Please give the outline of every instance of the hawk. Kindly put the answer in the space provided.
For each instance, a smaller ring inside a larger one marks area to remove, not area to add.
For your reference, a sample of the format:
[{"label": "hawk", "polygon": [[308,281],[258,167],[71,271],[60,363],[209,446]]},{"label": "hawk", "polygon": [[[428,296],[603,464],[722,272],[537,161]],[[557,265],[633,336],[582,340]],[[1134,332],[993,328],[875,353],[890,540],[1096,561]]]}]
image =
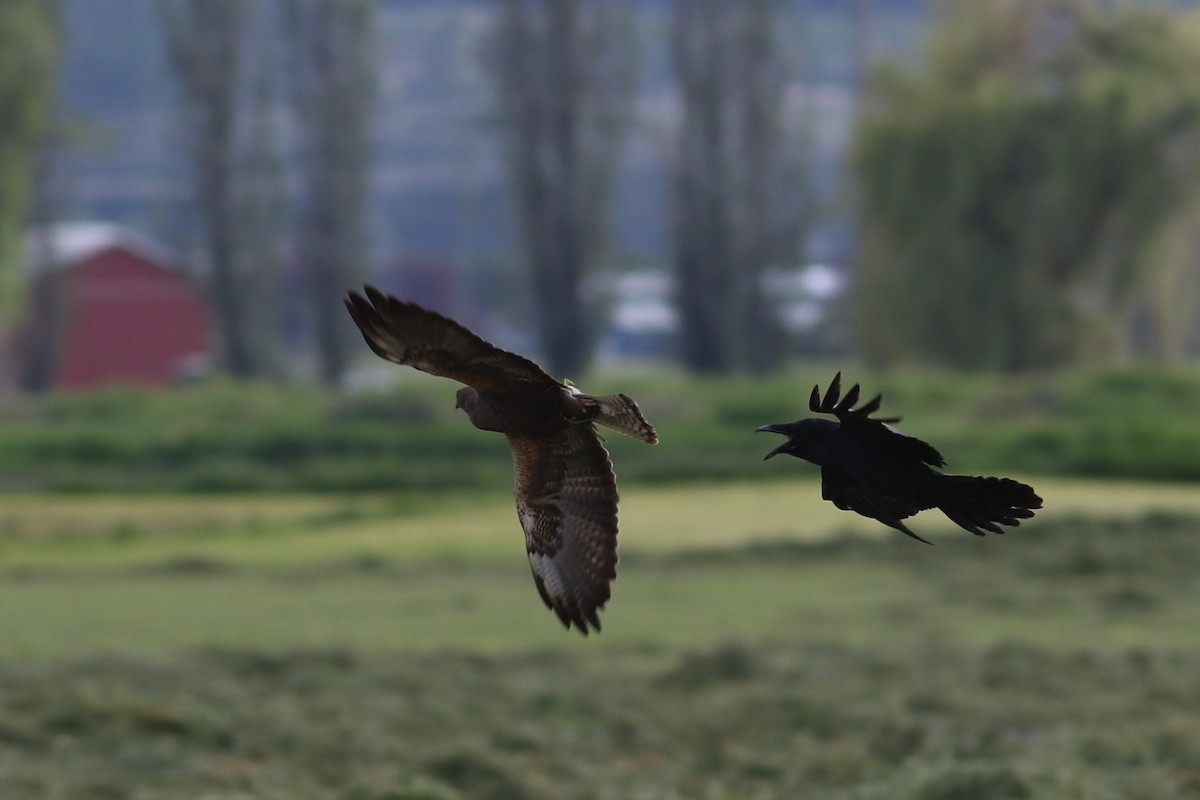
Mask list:
[{"label": "hawk", "polygon": [[381,358],[466,384],[457,391],[456,408],[462,409],[476,428],[505,434],[512,452],[516,506],[537,591],[567,629],[573,625],[583,634],[602,628],[597,613],[610,597],[610,584],[616,576],[619,495],[611,462],[596,428],[596,423],[653,445],[658,436],[632,399],[623,394],[592,396],[555,379],[529,359],[494,346],[455,321],[411,302],[402,301],[367,285],[363,295],[351,291],[344,302],[369,347]]},{"label": "hawk", "polygon": [[1000,525],[1017,526],[1042,506],[1042,500],[1030,486],[1008,478],[947,475],[933,469],[945,465],[944,457],[928,443],[900,432],[887,423],[899,422],[899,417],[870,417],[881,407],[881,394],[855,409],[861,392],[857,383],[841,398],[841,375],[839,371],[822,399],[819,386],[814,386],[809,403],[810,411],[835,415],[837,422],[811,418],[790,423],[762,425],[757,431],[787,435],[787,441],[767,454],[764,461],[782,452],[821,466],[822,497],[840,508],[873,518],[927,544],[901,521],[923,510],[937,507],[956,524],[979,537],[987,531],[1003,534]]}]

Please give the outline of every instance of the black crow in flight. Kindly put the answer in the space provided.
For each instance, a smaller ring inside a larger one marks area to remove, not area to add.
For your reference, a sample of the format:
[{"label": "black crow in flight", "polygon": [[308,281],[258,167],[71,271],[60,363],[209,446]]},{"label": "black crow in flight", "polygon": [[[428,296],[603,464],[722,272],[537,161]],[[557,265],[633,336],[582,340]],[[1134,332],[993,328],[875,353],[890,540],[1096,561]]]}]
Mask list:
[{"label": "black crow in flight", "polygon": [[1008,478],[947,475],[932,469],[946,464],[941,454],[929,444],[889,426],[900,417],[871,418],[881,405],[881,394],[855,409],[861,391],[857,383],[839,400],[841,376],[839,371],[822,399],[819,386],[814,386],[809,403],[811,412],[833,414],[838,421],[811,418],[789,423],[764,425],[756,431],[780,433],[789,439],[766,455],[764,460],[782,452],[821,466],[822,497],[844,510],[850,510],[883,523],[925,543],[901,521],[921,510],[937,507],[953,522],[980,537],[986,532],[1003,533],[1000,525],[1017,526],[1042,506],[1042,500],[1030,486]]}]

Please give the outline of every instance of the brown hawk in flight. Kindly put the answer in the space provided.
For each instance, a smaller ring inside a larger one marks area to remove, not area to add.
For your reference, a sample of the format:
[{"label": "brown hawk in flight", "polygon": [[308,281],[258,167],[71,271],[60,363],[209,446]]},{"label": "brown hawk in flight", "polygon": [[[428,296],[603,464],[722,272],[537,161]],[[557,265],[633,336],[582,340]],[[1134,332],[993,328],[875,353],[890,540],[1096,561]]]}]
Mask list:
[{"label": "brown hawk in flight", "polygon": [[627,395],[591,396],[552,378],[533,361],[490,344],[457,322],[410,302],[401,301],[367,285],[364,296],[351,291],[345,304],[371,349],[382,358],[467,384],[458,390],[456,407],[465,411],[475,428],[505,434],[511,448],[515,472],[514,493],[534,579],[541,598],[568,628],[573,624],[584,634],[601,627],[597,613],[610,597],[610,584],[616,575],[618,491],[611,462],[596,430],[596,423],[651,444],[657,443],[657,434]]}]

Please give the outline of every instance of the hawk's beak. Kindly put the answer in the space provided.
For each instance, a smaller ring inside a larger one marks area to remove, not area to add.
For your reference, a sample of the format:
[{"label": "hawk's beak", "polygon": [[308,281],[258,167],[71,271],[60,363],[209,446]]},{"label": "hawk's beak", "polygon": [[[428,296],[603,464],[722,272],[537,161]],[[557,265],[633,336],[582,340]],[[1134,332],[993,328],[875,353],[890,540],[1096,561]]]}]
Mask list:
[{"label": "hawk's beak", "polygon": [[757,428],[755,432],[764,432],[779,433],[789,437],[788,440],[765,455],[763,460],[767,460],[778,454],[786,449],[790,443],[790,439],[789,432],[786,425],[780,424],[769,424]]}]

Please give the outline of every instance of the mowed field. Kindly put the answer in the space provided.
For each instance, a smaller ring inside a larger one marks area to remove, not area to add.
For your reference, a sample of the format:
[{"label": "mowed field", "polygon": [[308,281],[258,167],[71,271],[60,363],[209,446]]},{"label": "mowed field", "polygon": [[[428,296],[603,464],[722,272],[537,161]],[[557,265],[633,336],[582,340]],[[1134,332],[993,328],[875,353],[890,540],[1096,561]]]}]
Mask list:
[{"label": "mowed field", "polygon": [[819,486],[804,476],[785,482],[623,488],[620,573],[599,636],[564,631],[535,595],[510,497],[503,495],[7,496],[0,520],[0,792],[3,798],[646,798],[1200,798],[1200,494],[1193,486],[1033,479],[1048,506],[1034,521],[1002,537],[972,538],[931,512],[913,521],[937,546],[926,546],[819,501]]},{"label": "mowed field", "polygon": [[[386,496],[97,497],[9,496],[0,519],[0,614],[6,657],[56,657],[80,653],[159,654],[190,646],[280,648],[343,646],[380,652],[460,647],[484,651],[562,642],[563,632],[535,595],[510,495],[450,495],[418,501]],[[608,627],[588,648],[645,640],[691,644],[740,633],[758,635],[797,625],[797,632],[856,635],[841,611],[933,600],[932,587],[912,574],[908,560],[933,571],[964,538],[978,558],[1003,558],[1050,529],[1090,523],[1138,525],[1162,516],[1200,518],[1200,492],[1190,486],[1054,480],[1035,481],[1047,504],[1034,522],[1003,537],[976,538],[965,534],[936,511],[918,515],[913,525],[940,546],[919,545],[882,526],[821,501],[816,481],[626,489],[622,504],[621,564],[613,601],[601,619]],[[903,553],[903,570],[888,557],[867,565],[788,555],[833,550],[861,539],[879,539]],[[1158,634],[1143,620],[1125,635],[1130,644]],[[984,642],[998,633],[972,624],[958,634]],[[1063,643],[1082,644],[1088,634],[1080,630]]]}]

